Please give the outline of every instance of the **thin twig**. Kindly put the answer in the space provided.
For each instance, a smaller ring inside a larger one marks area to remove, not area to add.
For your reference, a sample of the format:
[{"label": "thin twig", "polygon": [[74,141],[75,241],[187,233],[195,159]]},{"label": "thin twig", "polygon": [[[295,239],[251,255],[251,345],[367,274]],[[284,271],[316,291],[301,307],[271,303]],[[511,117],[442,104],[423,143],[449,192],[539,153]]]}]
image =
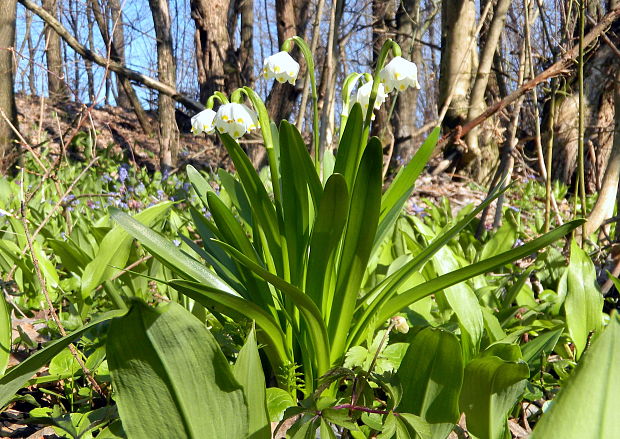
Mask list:
[{"label": "thin twig", "polygon": [[[22,201],[20,206],[21,220],[24,230],[25,237],[27,242],[27,246],[30,252],[33,265],[43,293],[47,303],[49,312],[57,326],[62,336],[66,338],[67,334],[54,308],[54,306],[46,286],[46,282],[42,274],[37,257],[34,251],[32,243],[32,238],[30,234],[25,212],[26,210],[25,203]],[[68,346],[71,353],[78,363],[83,371],[85,376],[95,391],[100,394],[103,395],[102,389],[96,381],[82,359],[79,353],[73,343]]]}]

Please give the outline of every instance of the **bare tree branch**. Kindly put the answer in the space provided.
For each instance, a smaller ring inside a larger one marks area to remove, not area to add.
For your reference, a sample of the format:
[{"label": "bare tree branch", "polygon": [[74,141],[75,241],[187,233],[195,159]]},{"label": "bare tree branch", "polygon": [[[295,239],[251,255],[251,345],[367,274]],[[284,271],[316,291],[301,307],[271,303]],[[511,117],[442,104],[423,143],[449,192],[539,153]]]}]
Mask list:
[{"label": "bare tree branch", "polygon": [[111,70],[143,85],[169,96],[176,101],[193,110],[200,111],[205,108],[202,104],[179,92],[174,85],[166,84],[146,75],[140,73],[134,70],[130,69],[119,63],[103,57],[85,47],[57,20],[40,6],[31,0],[18,0],[22,5],[36,14],[43,20],[74,50],[83,57],[104,67],[108,67]]}]

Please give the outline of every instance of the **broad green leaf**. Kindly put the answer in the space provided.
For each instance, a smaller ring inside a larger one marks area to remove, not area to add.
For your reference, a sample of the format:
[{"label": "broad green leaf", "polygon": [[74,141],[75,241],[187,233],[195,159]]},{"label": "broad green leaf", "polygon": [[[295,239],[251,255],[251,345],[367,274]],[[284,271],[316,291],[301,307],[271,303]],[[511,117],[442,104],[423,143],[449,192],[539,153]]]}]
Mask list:
[{"label": "broad green leaf", "polygon": [[257,345],[255,330],[252,329],[238,355],[237,360],[233,368],[233,373],[236,379],[243,387],[249,410],[248,416],[249,416],[248,424],[249,436],[253,439],[271,439],[270,421],[269,423],[266,401],[266,384]]},{"label": "broad green leaf", "polygon": [[265,345],[264,349],[271,354],[269,358],[277,364],[283,365],[289,362],[285,347],[284,334],[272,316],[265,310],[256,304],[243,298],[230,294],[197,282],[182,280],[170,280],[168,285],[196,301],[212,312],[218,312],[233,318],[242,319],[247,318],[255,321],[258,326],[262,331],[259,338]]},{"label": "broad green leaf", "polygon": [[296,403],[288,391],[275,387],[266,388],[267,409],[269,414],[269,420],[272,422],[277,422],[281,421],[285,410],[296,405]]},{"label": "broad green leaf", "polygon": [[6,300],[4,293],[0,299],[0,375],[4,375],[8,364],[11,351],[12,337],[12,329],[10,309]]},{"label": "broad green leaf", "polygon": [[331,362],[339,360],[345,352],[347,336],[349,332],[357,298],[372,247],[378,221],[381,197],[382,169],[382,145],[377,138],[373,136],[367,145],[361,160],[351,195],[351,202],[348,219],[342,245],[341,256],[333,301],[329,305],[332,309],[328,325],[330,339],[332,343]]},{"label": "broad green leaf", "polygon": [[511,249],[518,237],[518,224],[510,209],[504,214],[505,220],[502,225],[486,244],[485,244],[480,253],[480,260],[488,258]]},{"label": "broad green leaf", "polygon": [[[103,281],[108,280],[118,272],[120,268],[124,268],[129,256],[133,239],[120,225],[112,229],[104,238],[94,259],[86,265],[82,278],[81,289],[82,299],[86,299],[96,287],[98,287]],[[163,216],[163,215],[173,203],[169,202],[164,202],[146,209],[135,216],[135,220],[144,224],[148,227]]]},{"label": "broad green leaf", "polygon": [[569,380],[564,383],[558,395],[553,401],[549,411],[542,415],[530,439],[562,438],[563,439],[610,438],[618,436],[618,415],[617,411],[620,406],[620,375],[617,368],[620,363],[620,321],[617,314],[611,317],[610,325],[594,341],[579,363]]},{"label": "broad green leaf", "polygon": [[[579,219],[567,223],[523,245],[501,254],[460,269],[453,272],[436,278],[412,288],[394,297],[382,307],[377,310],[374,320],[380,324],[407,307],[411,304],[438,291],[473,277],[493,270],[506,264],[530,255],[554,242],[582,224],[585,220]],[[360,335],[365,333],[360,331],[353,340],[354,344]]]},{"label": "broad green leaf", "polygon": [[[507,428],[507,420],[509,413],[519,400],[525,388],[526,380],[529,376],[529,370],[527,364],[522,361],[508,361],[497,356],[493,355],[474,359],[466,366],[460,400],[460,409],[465,412],[468,431],[480,439],[503,439]],[[509,358],[514,356],[512,350],[506,351]],[[502,350],[497,348],[493,353],[499,354]],[[505,345],[510,348],[518,346]]]},{"label": "broad green leaf", "polygon": [[[301,135],[295,126],[283,120],[280,129],[280,147],[285,146],[288,150],[291,160],[293,169],[302,176],[308,186],[309,191],[314,203],[317,207],[321,197],[322,189],[322,185],[306,146],[303,141]],[[281,161],[281,167],[286,166]],[[280,157],[284,156],[281,152]],[[281,182],[284,186],[284,181]]]},{"label": "broad green leaf", "polygon": [[186,279],[200,282],[212,288],[237,296],[240,296],[236,291],[219,278],[210,270],[204,265],[189,256],[178,248],[171,242],[133,218],[118,209],[111,208],[111,217],[134,238],[149,249],[152,254],[157,258],[166,266]]},{"label": "broad green leaf", "polygon": [[[307,182],[309,177],[305,175],[305,168],[298,166],[304,156],[310,159],[297,129],[286,121],[282,121],[280,125],[280,143],[282,147],[280,152],[282,198],[282,210],[284,229],[288,251],[288,262],[290,269],[290,279],[292,284],[299,285],[303,272],[303,268],[310,231],[309,220],[310,211]],[[312,173],[318,179],[316,171],[312,168]]]},{"label": "broad green leaf", "polygon": [[[461,330],[464,358],[466,362],[475,356],[478,352],[484,328],[484,318],[476,295],[469,285],[465,283],[459,283],[444,290],[437,294],[436,298],[440,304],[445,300],[457,316]],[[433,264],[438,275],[444,275],[455,271],[461,267],[451,250],[447,247],[442,247],[433,257]]]},{"label": "broad green leaf", "polygon": [[241,183],[231,174],[221,167],[218,171],[218,176],[227,196],[229,197],[243,221],[250,226],[252,225],[252,213],[249,201]]},{"label": "broad green leaf", "polygon": [[153,308],[136,301],[128,314],[111,322],[106,349],[120,417],[128,437],[145,439],[154,437],[199,438],[209,437],[246,438],[248,434],[248,406],[241,386],[235,379],[227,361],[214,338],[204,325],[180,305],[172,302]]},{"label": "broad green leaf", "polygon": [[574,239],[571,243],[571,253],[570,262],[566,272],[567,292],[564,306],[568,331],[575,344],[577,355],[577,359],[584,352],[590,332],[598,332],[602,326],[602,318],[603,298],[597,284],[595,267],[588,255],[578,245]]},{"label": "broad green leaf", "polygon": [[459,418],[458,399],[462,383],[464,366],[459,341],[455,335],[442,329],[435,329],[428,327],[416,334],[407,351],[396,374],[402,386],[402,399],[397,410],[417,415],[430,424],[434,438],[446,437]]},{"label": "broad green leaf", "polygon": [[126,312],[118,309],[99,316],[88,324],[64,337],[49,343],[43,348],[16,366],[8,370],[4,376],[0,379],[0,407],[5,406],[13,397],[16,392],[42,367],[71,343],[80,337],[87,331],[100,323],[122,315]]}]

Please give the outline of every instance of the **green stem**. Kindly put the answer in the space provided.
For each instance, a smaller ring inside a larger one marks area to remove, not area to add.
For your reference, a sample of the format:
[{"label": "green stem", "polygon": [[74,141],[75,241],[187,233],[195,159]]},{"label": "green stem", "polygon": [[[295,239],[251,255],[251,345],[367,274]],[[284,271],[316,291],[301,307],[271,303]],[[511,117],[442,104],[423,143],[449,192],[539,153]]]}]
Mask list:
[{"label": "green stem", "polygon": [[229,101],[225,94],[221,92],[217,91],[213,93],[213,95],[209,97],[205,105],[206,110],[207,109],[212,109],[214,104],[214,102],[216,99],[220,101],[221,104],[227,104],[230,102]]},{"label": "green stem", "polygon": [[[579,181],[579,193],[581,204],[581,212],[583,219],[587,215],[585,187],[584,145],[585,106],[584,97],[584,43],[585,21],[585,0],[580,0],[579,19],[579,53],[578,62],[579,68],[578,72],[579,90],[579,118],[578,125],[579,135],[578,139]],[[585,233],[585,224],[582,227],[582,246],[586,238]]]},{"label": "green stem", "polygon": [[364,148],[370,132],[370,127],[379,84],[379,72],[383,69],[386,60],[389,53],[392,52],[394,56],[401,56],[401,50],[399,45],[391,39],[387,39],[383,45],[377,60],[377,62],[373,76],[373,83],[364,124],[364,130],[362,138],[362,143]]},{"label": "green stem", "polygon": [[310,81],[312,98],[313,100],[313,138],[314,164],[318,173],[320,173],[320,165],[324,150],[324,145],[319,146],[319,126],[318,103],[318,96],[316,84],[314,60],[310,48],[304,40],[298,36],[293,36],[285,41],[282,46],[282,50],[285,51],[290,52],[293,43],[298,46],[306,62]]}]

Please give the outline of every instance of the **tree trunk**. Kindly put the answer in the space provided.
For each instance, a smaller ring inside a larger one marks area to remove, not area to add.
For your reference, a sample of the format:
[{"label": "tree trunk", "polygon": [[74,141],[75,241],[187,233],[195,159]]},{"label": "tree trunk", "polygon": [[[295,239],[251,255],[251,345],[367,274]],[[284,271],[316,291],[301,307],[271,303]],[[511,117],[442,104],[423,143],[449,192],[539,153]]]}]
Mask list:
[{"label": "tree trunk", "polygon": [[[276,0],[276,18],[277,24],[278,44],[281,46],[285,40],[296,35],[304,38],[306,28],[309,20],[309,2],[305,0]],[[278,123],[283,119],[288,119],[292,112],[294,105],[302,90],[299,87],[284,83],[284,84],[274,81],[267,100],[267,108],[272,119]],[[295,48],[292,53],[293,58],[298,59],[301,57],[299,51]],[[299,75],[301,78],[305,69],[302,68]]]},{"label": "tree trunk", "polygon": [[[410,86],[406,91],[399,92],[392,118],[394,129],[394,147],[390,167],[395,168],[409,161],[418,148],[418,139],[414,137],[416,126],[417,103],[419,90]],[[422,45],[414,41],[420,38],[420,0],[403,0],[396,14],[396,20],[398,32],[396,40],[402,48],[403,57],[412,60],[420,69],[422,61]]]},{"label": "tree trunk", "polygon": [[[0,108],[8,120],[15,126],[17,126],[17,113],[15,104],[14,89],[14,67],[13,54],[11,50],[15,46],[16,12],[16,0],[4,0],[0,2]],[[10,125],[6,122],[4,117],[0,117],[0,173],[5,174],[13,163],[16,157],[15,150],[15,135]]]},{"label": "tree trunk", "polygon": [[598,198],[588,218],[585,229],[585,235],[588,236],[597,230],[603,223],[607,219],[613,216],[616,203],[617,192],[620,179],[620,71],[616,74],[614,86],[614,128],[612,148],[607,164]]},{"label": "tree trunk", "polygon": [[238,54],[238,60],[240,68],[241,77],[239,86],[253,86],[254,82],[254,58],[253,37],[254,15],[254,0],[237,0],[237,9],[240,15],[241,27],[241,42]]},{"label": "tree trunk", "polygon": [[444,126],[450,129],[463,124],[467,118],[469,106],[469,92],[477,65],[477,56],[475,50],[469,50],[475,32],[476,22],[475,0],[453,0],[442,2],[442,18],[441,57],[439,85],[439,107],[441,108],[452,94],[452,99],[443,122]]},{"label": "tree trunk", "polygon": [[[108,0],[108,6],[110,10],[112,22],[112,27],[111,31],[112,35],[112,41],[114,45],[115,57],[117,61],[124,65],[125,63],[125,48],[124,25],[121,6],[119,0]],[[128,84],[124,84],[125,78],[117,74],[115,74],[118,93],[117,100],[117,105],[128,110],[132,109],[132,104],[133,100],[125,90],[126,90]]]},{"label": "tree trunk", "polygon": [[[372,4],[373,16],[372,41],[373,39],[373,71],[376,66],[377,60],[383,45],[386,40],[395,31],[395,3],[389,0],[373,0]],[[394,141],[394,135],[390,126],[388,113],[389,109],[392,104],[392,97],[388,97],[383,105],[378,110],[374,110],[375,118],[372,125],[371,134],[379,138],[384,148],[391,148]]]},{"label": "tree trunk", "polygon": [[229,38],[228,25],[232,5],[230,0],[190,0],[191,15],[196,25],[195,42],[198,82],[200,89],[200,101],[204,104],[209,97],[216,91],[229,92],[227,78],[230,73],[230,68],[226,65],[231,45]]},{"label": "tree trunk", "polygon": [[[467,120],[472,120],[486,109],[485,96],[490,77],[494,58],[498,45],[500,36],[504,29],[505,20],[511,0],[498,0],[497,2],[484,39],[483,45],[480,50],[480,58],[475,79],[471,91]],[[484,181],[489,174],[493,172],[493,168],[499,157],[499,148],[490,134],[491,130],[483,125],[470,131],[466,137],[467,150],[460,163],[476,181]],[[485,123],[492,125],[493,121],[489,120]]]},{"label": "tree trunk", "polygon": [[[95,98],[94,77],[92,61],[87,58],[84,58],[85,68],[87,74],[88,92],[89,102],[94,102]],[[90,2],[86,6],[87,21],[88,31],[88,49],[92,51],[94,50],[94,31],[93,33],[94,21],[92,6]]]},{"label": "tree trunk", "polygon": [[[586,189],[588,193],[596,193],[601,186],[601,179],[604,173],[613,141],[614,121],[614,81],[620,68],[617,56],[609,46],[603,42],[585,65],[584,78],[585,106],[585,153]],[[569,90],[569,94],[562,99],[555,111],[552,177],[569,185],[573,183],[577,160],[577,154],[578,132],[577,128],[578,108],[578,92],[577,85],[573,84],[574,91]]]},{"label": "tree trunk", "polygon": [[[50,97],[54,102],[59,102],[68,97],[68,90],[64,78],[61,44],[60,36],[47,24],[44,27],[44,33],[46,45],[45,51],[47,63],[48,91]],[[51,15],[56,18],[58,17],[57,8],[57,0],[43,0],[42,3],[44,9]]]},{"label": "tree trunk", "polygon": [[[150,7],[152,13],[157,41],[158,69],[158,80],[175,88],[176,82],[176,62],[174,58],[171,31],[171,23],[168,5],[168,0],[149,0]],[[179,139],[179,131],[176,122],[174,100],[170,97],[160,92],[158,99],[158,109],[160,152],[160,166],[163,173],[175,166],[178,153]]]}]

